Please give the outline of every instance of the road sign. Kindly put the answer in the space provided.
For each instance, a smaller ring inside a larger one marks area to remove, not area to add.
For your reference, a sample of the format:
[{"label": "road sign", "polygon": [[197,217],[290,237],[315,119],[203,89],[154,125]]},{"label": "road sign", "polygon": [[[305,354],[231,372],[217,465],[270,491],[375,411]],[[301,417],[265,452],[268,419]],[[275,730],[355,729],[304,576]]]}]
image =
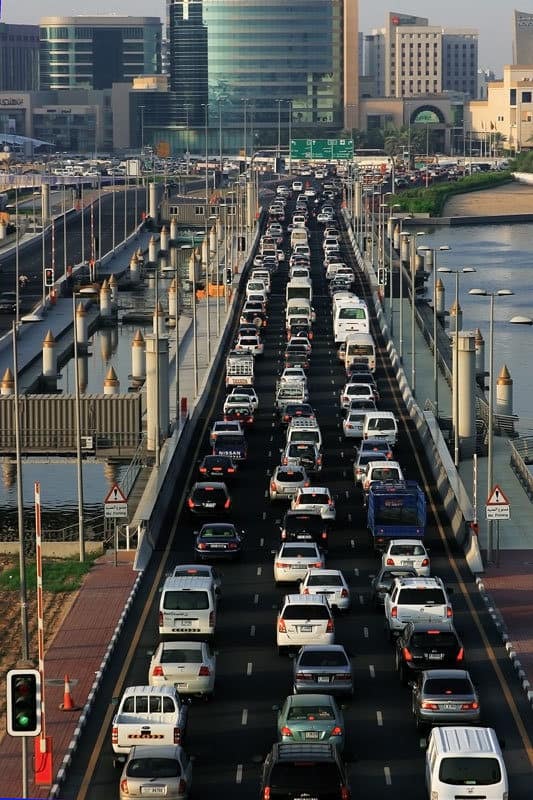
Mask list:
[{"label": "road sign", "polygon": [[291,139],[290,150],[291,158],[300,159],[348,160],[353,158],[353,139]]},{"label": "road sign", "polygon": [[104,501],[105,518],[127,518],[128,514],[127,499],[118,484],[113,484]]},{"label": "road sign", "polygon": [[490,494],[486,502],[486,519],[489,520],[510,519],[510,505],[509,500],[505,494],[499,486],[495,485],[492,489]]}]

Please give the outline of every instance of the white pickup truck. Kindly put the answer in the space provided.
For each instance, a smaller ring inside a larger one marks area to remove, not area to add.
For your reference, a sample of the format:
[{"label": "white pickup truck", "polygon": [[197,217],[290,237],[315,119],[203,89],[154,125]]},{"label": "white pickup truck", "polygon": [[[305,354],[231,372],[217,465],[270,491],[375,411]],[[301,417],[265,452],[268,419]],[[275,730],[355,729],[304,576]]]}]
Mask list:
[{"label": "white pickup truck", "polygon": [[188,712],[188,705],[182,701],[176,689],[169,686],[131,686],[125,690],[112,723],[112,744],[115,765],[125,761],[132,747],[139,744],[150,745],[182,745],[184,741]]},{"label": "white pickup truck", "polygon": [[231,351],[226,360],[226,387],[241,385],[253,385],[254,379],[254,357],[250,352],[236,351]]}]

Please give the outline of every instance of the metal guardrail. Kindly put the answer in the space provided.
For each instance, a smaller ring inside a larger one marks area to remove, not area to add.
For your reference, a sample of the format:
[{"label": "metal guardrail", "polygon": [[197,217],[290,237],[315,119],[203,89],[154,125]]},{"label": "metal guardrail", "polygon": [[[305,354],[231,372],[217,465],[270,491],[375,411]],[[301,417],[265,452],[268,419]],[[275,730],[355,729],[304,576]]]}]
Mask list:
[{"label": "metal guardrail", "polygon": [[143,434],[136,451],[121,481],[121,488],[126,497],[128,497],[134,485],[140,471],[145,464],[146,448],[146,435]]},{"label": "metal guardrail", "polygon": [[533,474],[530,467],[533,463],[533,437],[526,437],[522,438],[518,438],[509,443],[511,451],[510,465],[524,489],[530,500],[533,501]]}]

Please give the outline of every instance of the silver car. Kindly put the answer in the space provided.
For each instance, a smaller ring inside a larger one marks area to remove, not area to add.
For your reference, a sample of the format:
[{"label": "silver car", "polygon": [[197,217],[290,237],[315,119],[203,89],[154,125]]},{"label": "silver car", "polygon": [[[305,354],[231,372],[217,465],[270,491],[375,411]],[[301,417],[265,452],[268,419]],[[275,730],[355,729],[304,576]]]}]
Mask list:
[{"label": "silver car", "polygon": [[341,571],[336,569],[311,569],[306,575],[300,586],[300,594],[320,594],[326,596],[332,608],[341,611],[348,611],[351,603],[350,592],[348,585]]},{"label": "silver car", "polygon": [[324,692],[329,694],[353,696],[354,690],[353,672],[350,659],[344,647],[338,644],[329,645],[306,645],[301,648],[294,660],[293,673],[293,691],[298,694],[305,693]]},{"label": "silver car", "polygon": [[280,466],[276,467],[269,483],[269,497],[271,501],[280,500],[291,500],[299,489],[309,486],[310,482],[305,468],[296,464],[294,465]]},{"label": "silver car", "polygon": [[181,746],[175,745],[138,745],[131,748],[120,779],[120,800],[141,800],[147,796],[147,786],[151,796],[163,796],[172,800],[185,800],[190,796],[192,781],[192,765],[189,758]]},{"label": "silver car", "polygon": [[478,695],[468,671],[453,669],[425,670],[419,674],[412,691],[412,709],[418,729],[439,725],[478,724],[480,717],[480,705]]}]

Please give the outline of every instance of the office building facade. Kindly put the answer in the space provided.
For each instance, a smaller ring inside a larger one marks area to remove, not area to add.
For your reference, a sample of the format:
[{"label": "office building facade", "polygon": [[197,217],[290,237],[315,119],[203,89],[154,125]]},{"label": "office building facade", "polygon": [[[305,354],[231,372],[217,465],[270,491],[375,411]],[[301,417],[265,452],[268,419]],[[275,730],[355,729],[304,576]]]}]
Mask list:
[{"label": "office building facade", "polygon": [[0,23],[0,91],[32,91],[38,89],[39,81],[39,26]]},{"label": "office building facade", "polygon": [[111,89],[113,83],[132,81],[137,75],[161,73],[162,22],[156,17],[87,16],[83,17],[45,17],[40,20],[40,90],[60,89],[89,89],[100,90]]},{"label": "office building facade", "polygon": [[514,9],[513,16],[513,34],[512,51],[513,65],[526,65],[533,64],[533,13],[523,12]]}]

